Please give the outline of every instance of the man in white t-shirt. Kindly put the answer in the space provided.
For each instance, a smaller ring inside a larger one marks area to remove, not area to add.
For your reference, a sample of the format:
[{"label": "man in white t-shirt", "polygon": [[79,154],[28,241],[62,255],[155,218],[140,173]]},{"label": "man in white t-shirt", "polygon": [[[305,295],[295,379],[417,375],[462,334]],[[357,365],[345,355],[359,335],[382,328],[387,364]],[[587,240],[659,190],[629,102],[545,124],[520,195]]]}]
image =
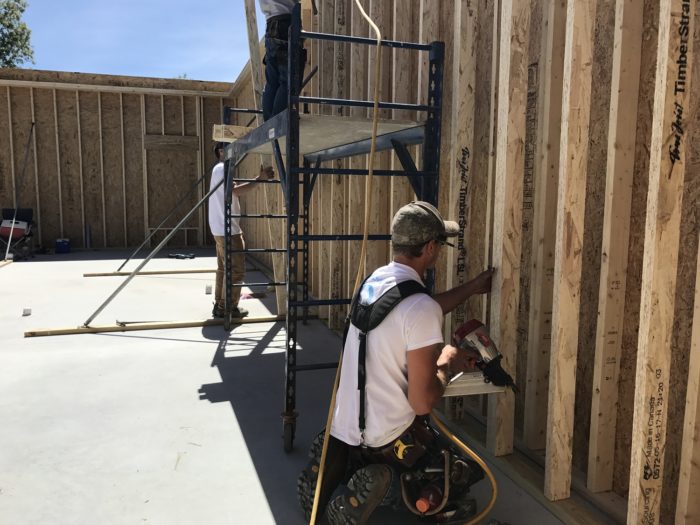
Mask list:
[{"label": "man in white t-shirt", "polygon": [[[216,243],[217,265],[215,291],[215,299],[212,316],[216,318],[224,318],[225,310],[223,286],[225,267],[225,197],[224,188],[225,184],[221,184],[218,188],[209,198],[208,220],[210,229]],[[231,255],[232,269],[232,284],[241,284],[245,274],[245,254],[241,250],[245,250],[245,243],[238,217],[231,217],[231,246],[233,250],[238,250]],[[211,177],[210,190],[224,179],[224,155],[225,143],[220,142],[215,145],[214,152],[219,162],[213,167]],[[240,215],[240,207],[239,196],[251,190],[256,184],[245,183],[235,183],[232,192],[231,215]],[[247,315],[248,311],[238,305],[241,293],[241,286],[231,286],[232,306],[232,316],[241,318]],[[273,177],[274,173],[271,167],[265,168],[261,167],[259,175],[253,180],[265,180]]]},{"label": "man in white t-shirt", "polygon": [[[493,269],[489,269],[467,283],[431,297],[425,293],[416,293],[402,299],[375,329],[368,331],[366,339],[364,416],[360,423],[361,396],[358,391],[359,329],[352,323],[347,333],[324,473],[324,481],[319,502],[319,513],[323,511],[334,490],[344,479],[350,458],[357,464],[357,451],[361,449],[365,466],[356,471],[348,483],[349,493],[337,497],[328,506],[327,517],[330,523],[363,523],[381,502],[389,488],[392,472],[389,466],[375,459],[366,464],[364,451],[380,451],[391,447],[397,439],[415,426],[419,416],[427,415],[440,400],[448,383],[455,374],[472,369],[479,356],[443,343],[443,316],[473,295],[490,292]],[[360,304],[370,305],[394,286],[405,281],[414,281],[422,285],[427,270],[434,268],[443,244],[460,231],[457,223],[443,220],[436,208],[425,202],[412,202],[399,210],[393,218],[391,230],[393,262],[376,270],[363,284],[359,297]],[[311,461],[299,478],[299,500],[308,516],[312,505],[323,434],[312,444]]]}]

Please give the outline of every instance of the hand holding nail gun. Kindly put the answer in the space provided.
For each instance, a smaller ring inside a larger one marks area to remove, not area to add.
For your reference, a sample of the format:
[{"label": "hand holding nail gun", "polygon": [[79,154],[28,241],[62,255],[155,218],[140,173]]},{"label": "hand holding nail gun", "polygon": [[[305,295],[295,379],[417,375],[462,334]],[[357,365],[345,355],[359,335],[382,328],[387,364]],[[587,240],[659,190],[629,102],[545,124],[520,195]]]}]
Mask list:
[{"label": "hand holding nail gun", "polygon": [[502,357],[495,344],[491,339],[485,326],[479,320],[473,319],[458,326],[453,335],[453,344],[462,351],[469,359],[473,359],[475,367],[481,370],[485,381],[492,383],[497,386],[510,387],[516,394],[518,390],[511,376],[501,366]]}]

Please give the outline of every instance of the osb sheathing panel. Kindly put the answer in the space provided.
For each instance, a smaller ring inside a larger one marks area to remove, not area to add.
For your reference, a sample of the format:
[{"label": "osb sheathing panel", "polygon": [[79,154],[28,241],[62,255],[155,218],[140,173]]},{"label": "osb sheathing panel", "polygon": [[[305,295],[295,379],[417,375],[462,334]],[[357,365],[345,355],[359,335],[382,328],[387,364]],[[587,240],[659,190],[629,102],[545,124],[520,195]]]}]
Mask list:
[{"label": "osb sheathing panel", "polygon": [[[196,151],[192,149],[175,150],[169,149],[153,149],[148,151],[148,196],[149,226],[154,227],[161,223],[174,207],[190,190],[197,178],[196,173]],[[151,242],[155,245],[160,242],[180,220],[191,210],[196,203],[196,197],[191,192],[189,197],[181,204],[164,225],[165,230],[155,233]],[[181,229],[169,241],[168,245],[182,246],[196,244],[197,236],[195,231],[186,231]],[[190,227],[196,227],[197,223],[196,215],[184,225]]]},{"label": "osb sheathing panel", "polygon": [[0,142],[0,206],[7,208],[12,208],[14,201],[13,172],[10,135],[12,131],[10,126],[9,119],[8,88],[0,88],[0,137],[4,137]]},{"label": "osb sheathing panel", "polygon": [[101,99],[102,133],[102,141],[104,181],[106,227],[106,243],[108,247],[126,246],[125,215],[124,175],[122,167],[122,136],[120,98],[118,94],[105,93],[100,95]]},{"label": "osb sheathing panel", "polygon": [[61,176],[61,188],[64,237],[70,239],[71,246],[77,248],[84,248],[83,213],[83,204],[81,199],[82,187],[80,168],[80,152],[78,142],[78,129],[76,95],[75,91],[62,91],[56,91],[56,105],[58,113],[59,164]]},{"label": "osb sheathing panel", "polygon": [[625,313],[621,346],[618,398],[618,412],[616,430],[613,490],[620,495],[627,496],[629,485],[630,455],[632,438],[631,434],[635,399],[634,395],[641,293],[641,283],[649,171],[649,151],[650,147],[657,46],[658,3],[654,0],[645,0],[644,10],[638,110],[636,138],[634,176],[631,199],[630,229],[626,288],[625,295]]},{"label": "osb sheathing panel", "polygon": [[80,140],[83,180],[83,195],[85,215],[86,232],[89,232],[89,248],[100,248],[105,247],[103,223],[104,216],[102,175],[100,161],[100,130],[98,106],[98,94],[93,92],[83,92],[79,94],[80,108]]},{"label": "osb sheathing panel", "polygon": [[[36,200],[34,169],[33,143],[30,139],[31,119],[31,95],[29,89],[13,88],[11,92],[11,103],[12,121],[15,182],[19,207],[30,207],[37,211]],[[26,149],[29,142],[29,150]]]},{"label": "osb sheathing panel", "polygon": [[586,184],[586,193],[582,255],[581,291],[578,340],[578,349],[573,455],[574,467],[585,473],[587,468],[590,422],[591,392],[596,334],[603,220],[604,214],[610,99],[615,8],[615,0],[598,0],[596,10],[591,93],[591,103],[589,133],[589,149]]},{"label": "osb sheathing panel", "polygon": [[183,106],[180,96],[163,96],[162,98],[164,110],[164,135],[183,135]]},{"label": "osb sheathing panel", "polygon": [[198,97],[183,97],[184,118],[185,130],[185,135],[190,136],[196,136],[198,132],[196,108],[198,103]]},{"label": "osb sheathing panel", "polygon": [[162,117],[163,113],[161,110],[161,104],[162,96],[147,95],[144,97],[145,107],[145,133],[151,135],[156,135],[163,134],[162,127]]},{"label": "osb sheathing panel", "polygon": [[35,125],[37,149],[37,162],[39,186],[38,190],[41,207],[41,212],[35,219],[40,228],[40,244],[52,249],[56,239],[62,237],[61,220],[61,213],[59,197],[59,181],[57,159],[56,129],[54,118],[54,110],[53,91],[44,89],[34,89]]},{"label": "osb sheathing panel", "polygon": [[142,137],[141,122],[141,97],[137,95],[123,95],[124,142],[125,174],[125,180],[127,191],[127,238],[129,246],[139,246],[145,238],[144,213]]},{"label": "osb sheathing panel", "polygon": [[[0,86],[0,138],[0,199],[2,206],[11,206],[13,197],[12,176],[13,161],[20,205],[34,208],[38,243],[52,249],[56,238],[69,237],[74,248],[84,248],[87,234],[92,248],[138,245],[144,240],[147,226],[156,226],[179,197],[170,194],[164,199],[148,196],[149,222],[144,221],[143,118],[147,134],[197,137],[200,130],[203,134],[202,168],[214,165],[210,136],[212,123],[221,123],[222,96],[210,96],[205,93],[221,94],[229,91],[231,84],[182,80],[152,79],[25,70],[3,69],[0,73],[0,80],[37,82],[32,88]],[[179,174],[176,179],[186,185],[186,192],[201,173],[197,160],[197,150],[188,145],[171,155],[176,161],[158,158],[148,161],[147,186],[158,187],[161,171],[177,168]],[[142,94],[128,93],[129,88],[201,91],[208,111],[198,123],[197,96],[180,94],[145,94],[142,114]],[[32,116],[31,93],[34,97],[36,149],[32,140],[24,177],[20,177]],[[206,229],[197,212],[187,226]],[[98,92],[100,86],[123,87],[126,92]],[[199,236],[192,232],[188,236],[188,244],[196,243]],[[181,218],[195,201],[183,203]],[[56,89],[50,88],[40,82],[57,83]],[[181,184],[174,187],[176,193],[182,191]]]}]

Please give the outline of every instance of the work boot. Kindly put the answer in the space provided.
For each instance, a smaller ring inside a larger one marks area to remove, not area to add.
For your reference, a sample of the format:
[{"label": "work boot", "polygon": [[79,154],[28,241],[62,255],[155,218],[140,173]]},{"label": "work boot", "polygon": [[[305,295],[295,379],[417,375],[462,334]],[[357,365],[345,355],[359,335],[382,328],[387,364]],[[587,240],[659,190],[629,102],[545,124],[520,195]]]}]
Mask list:
[{"label": "work boot", "polygon": [[[249,313],[247,309],[240,307],[233,307],[231,313],[233,318],[241,318],[246,317]],[[225,315],[225,307],[215,304],[212,313],[212,318],[223,318]]]},{"label": "work boot", "polygon": [[246,317],[249,313],[247,309],[237,306],[238,307],[233,307],[231,311],[233,319],[234,318],[241,318]]},{"label": "work boot", "polygon": [[323,445],[324,431],[321,431],[312,442],[308,455],[310,459],[309,463],[299,476],[297,483],[297,494],[298,500],[307,521],[310,519],[315,495],[315,491]]},{"label": "work boot", "polygon": [[376,508],[382,503],[390,488],[392,479],[392,471],[388,465],[380,464],[372,464],[355,471],[348,484],[348,492],[335,498],[329,505],[326,514],[328,521],[331,525],[364,525]]},{"label": "work boot", "polygon": [[215,318],[223,318],[225,315],[225,307],[221,306],[214,302],[214,306],[212,312],[212,317]]}]

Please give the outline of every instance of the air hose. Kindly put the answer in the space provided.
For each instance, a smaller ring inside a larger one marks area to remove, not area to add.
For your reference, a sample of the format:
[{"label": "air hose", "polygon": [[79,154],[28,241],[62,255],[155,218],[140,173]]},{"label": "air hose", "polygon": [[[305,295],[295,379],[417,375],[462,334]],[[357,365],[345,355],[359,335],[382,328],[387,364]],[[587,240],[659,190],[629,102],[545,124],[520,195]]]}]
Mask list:
[{"label": "air hose", "polygon": [[[375,78],[372,132],[371,137],[371,145],[368,162],[369,166],[365,187],[365,202],[363,235],[356,279],[352,296],[362,284],[365,267],[366,251],[372,195],[371,189],[374,167],[374,158],[376,150],[376,143],[379,109],[379,92],[381,68],[381,44],[382,38],[380,30],[364,10],[359,0],[354,0],[362,15],[367,21],[376,34]],[[341,348],[325,429],[319,468],[310,520],[310,525],[315,525],[317,515],[320,492],[322,484],[329,437],[342,365],[343,355],[343,349]]]},{"label": "air hose", "polygon": [[[373,176],[379,109],[379,92],[381,68],[381,46],[382,36],[380,30],[364,10],[359,0],[355,0],[356,5],[362,15],[372,28],[376,35],[375,83],[373,98],[373,116],[370,153],[368,161],[369,167],[365,187],[365,202],[363,235],[356,279],[354,286],[353,297],[361,284],[364,276],[366,251],[372,195],[371,189]],[[325,429],[319,468],[310,520],[310,525],[315,525],[317,516],[320,492],[322,485],[330,431],[332,423],[343,358],[343,350],[341,347]],[[489,512],[494,505],[497,495],[497,485],[492,473],[484,462],[478,456],[447,429],[433,412],[433,419],[440,430],[457,446],[476,461],[483,469],[490,481],[493,489],[491,501],[481,513],[466,523],[470,525],[475,524]]]},{"label": "air hose", "polygon": [[452,433],[442,422],[439,418],[437,411],[433,410],[431,414],[433,420],[440,431],[466,454],[472,458],[484,471],[490,482],[492,487],[492,496],[487,506],[476,516],[465,522],[465,525],[472,525],[476,524],[489,513],[495,503],[497,497],[498,491],[496,480],[491,471],[485,463],[475,452]]}]

